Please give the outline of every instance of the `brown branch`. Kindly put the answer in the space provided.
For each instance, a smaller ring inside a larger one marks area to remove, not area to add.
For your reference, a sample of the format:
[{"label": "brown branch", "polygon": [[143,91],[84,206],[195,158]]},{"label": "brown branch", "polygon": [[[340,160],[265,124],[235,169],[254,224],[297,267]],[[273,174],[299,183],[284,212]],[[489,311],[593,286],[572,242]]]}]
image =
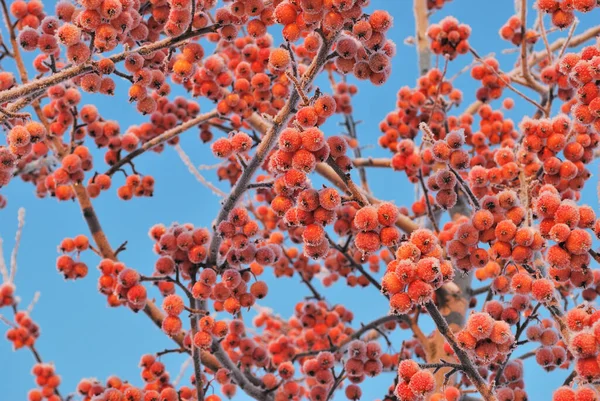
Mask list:
[{"label": "brown branch", "polygon": [[527,44],[526,38],[527,16],[527,0],[521,0],[520,12],[521,24],[521,45],[520,49],[521,65],[521,72],[523,77],[527,83],[532,89],[541,94],[545,94],[547,90],[544,86],[535,81],[531,74],[528,63],[527,58]]},{"label": "brown branch", "polygon": [[[12,101],[19,98],[27,96],[36,91],[45,89],[86,73],[94,71],[96,67],[92,61],[87,63],[66,68],[55,74],[37,79],[28,83],[0,92],[0,104]],[[176,37],[168,38],[136,48],[137,49],[127,50],[107,58],[116,63],[124,60],[131,54],[147,55],[162,49],[177,46],[189,39],[213,32],[219,28],[219,24],[215,24],[201,29],[186,32]]]},{"label": "brown branch", "polygon": [[471,381],[475,387],[486,401],[499,401],[489,386],[488,387],[471,360],[467,354],[458,344],[455,337],[448,324],[433,301],[428,301],[425,305],[425,307],[429,313],[438,329],[452,348],[463,367],[463,371]]},{"label": "brown branch", "polygon": [[419,76],[423,75],[428,72],[431,67],[431,53],[429,47],[429,43],[427,35],[428,23],[428,15],[427,0],[414,0],[413,10],[415,18],[416,30],[415,34],[417,50],[419,72]]},{"label": "brown branch", "polygon": [[231,372],[232,378],[237,385],[250,396],[258,400],[271,401],[274,399],[273,394],[263,390],[252,383],[232,361],[227,353],[221,346],[221,344],[217,338],[213,337],[212,350],[213,354],[222,365]]},{"label": "brown branch", "polygon": [[[316,172],[340,189],[344,191],[349,191],[345,183],[328,164],[322,163],[318,163],[315,172]],[[396,222],[396,226],[408,234],[409,234],[419,228],[419,226],[407,216],[400,214]],[[372,204],[377,204],[383,202],[369,194],[365,194],[367,200]]]},{"label": "brown branch", "polygon": [[[230,194],[224,201],[213,227],[215,231],[219,223],[225,220],[228,216],[246,190],[249,183],[257,169],[262,165],[265,159],[276,143],[280,133],[286,127],[299,103],[301,98],[297,91],[292,91],[290,97],[284,106],[275,117],[272,124],[268,129],[260,144],[258,145],[256,153],[250,161],[235,185]],[[332,45],[339,35],[335,34],[332,38],[324,41],[318,53],[302,77],[300,84],[301,89],[305,90],[310,87],[312,83],[326,62],[326,58]],[[210,243],[208,263],[217,265],[217,252],[222,239],[217,235],[213,235]],[[261,124],[254,119],[251,124],[261,125],[264,129],[265,123]]]},{"label": "brown branch", "polygon": [[358,157],[352,160],[354,166],[358,168],[366,167],[389,168],[391,167],[391,159],[387,158],[360,158]]},{"label": "brown branch", "polygon": [[360,189],[352,180],[349,173],[344,172],[336,163],[332,157],[329,157],[326,162],[340,178],[344,183],[350,192],[353,198],[362,206],[370,204],[368,200]]},{"label": "brown branch", "polygon": [[[357,123],[354,120],[352,114],[345,114],[345,120],[344,125],[346,126],[349,136],[357,141],[357,146],[353,148],[354,157],[358,159],[362,158],[362,154],[360,146],[358,146],[358,140],[356,128]],[[359,176],[363,190],[367,193],[370,193],[366,172],[363,166],[354,166],[359,168],[358,169]]]}]

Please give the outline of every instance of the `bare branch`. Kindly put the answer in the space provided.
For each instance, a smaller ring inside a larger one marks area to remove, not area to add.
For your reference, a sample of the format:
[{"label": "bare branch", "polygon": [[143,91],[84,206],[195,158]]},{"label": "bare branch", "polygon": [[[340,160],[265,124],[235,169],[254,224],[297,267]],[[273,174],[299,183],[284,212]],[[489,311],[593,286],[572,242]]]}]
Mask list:
[{"label": "bare branch", "polygon": [[17,268],[17,259],[18,251],[20,246],[23,228],[25,221],[25,208],[20,208],[18,212],[18,226],[15,238],[15,242],[11,256],[10,275],[9,281],[13,283],[16,274]]},{"label": "bare branch", "polygon": [[174,147],[180,158],[186,166],[192,175],[202,184],[212,191],[211,192],[217,196],[221,197],[225,197],[227,194],[209,181],[197,170],[187,154],[179,144],[176,144]]},{"label": "bare branch", "polygon": [[218,113],[215,109],[207,113],[199,115],[177,126],[146,142],[140,147],[121,159],[107,170],[106,174],[110,176],[120,169],[124,165],[130,163],[133,159],[151,149],[177,136],[191,128],[218,116]]}]

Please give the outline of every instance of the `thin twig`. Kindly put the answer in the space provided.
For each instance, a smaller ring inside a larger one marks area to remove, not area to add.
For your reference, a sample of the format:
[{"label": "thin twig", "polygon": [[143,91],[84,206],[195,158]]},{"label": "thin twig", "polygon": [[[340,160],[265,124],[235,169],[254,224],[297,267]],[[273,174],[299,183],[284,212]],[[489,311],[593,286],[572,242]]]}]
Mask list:
[{"label": "thin twig", "polygon": [[174,148],[182,161],[186,166],[191,174],[202,184],[206,187],[211,190],[212,193],[220,197],[225,197],[227,194],[209,181],[197,170],[187,154],[179,144],[175,144]]},{"label": "thin twig", "polygon": [[25,208],[20,208],[18,212],[18,226],[17,231],[15,237],[15,243],[11,255],[10,274],[9,281],[13,283],[16,274],[17,268],[17,257],[22,235],[23,227],[25,223]]}]

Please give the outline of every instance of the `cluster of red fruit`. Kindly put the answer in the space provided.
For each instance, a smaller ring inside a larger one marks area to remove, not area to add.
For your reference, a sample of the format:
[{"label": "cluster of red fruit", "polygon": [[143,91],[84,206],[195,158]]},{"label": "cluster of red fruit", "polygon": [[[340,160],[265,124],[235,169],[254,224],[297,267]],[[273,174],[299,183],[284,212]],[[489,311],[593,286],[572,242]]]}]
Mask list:
[{"label": "cluster of red fruit", "polygon": [[539,324],[529,326],[526,331],[528,341],[539,343],[540,345],[535,352],[535,358],[537,363],[547,371],[551,371],[557,368],[566,369],[570,367],[570,357],[566,349],[565,342],[561,340],[554,323],[551,319],[542,319]]},{"label": "cluster of red fruit", "polygon": [[14,304],[15,300],[15,285],[11,282],[4,282],[0,284],[0,308],[4,306],[10,306]]},{"label": "cluster of red fruit", "polygon": [[[345,83],[347,82],[339,82],[334,85],[332,89],[334,90],[333,96],[335,100],[336,104],[336,113],[343,114],[351,114],[353,110],[351,100],[354,95],[359,91],[356,85]],[[352,144],[350,144],[353,148]]]},{"label": "cluster of red fruit", "polygon": [[553,394],[552,401],[594,401],[598,400],[598,396],[596,390],[591,387],[587,386],[580,386],[576,389],[570,388],[572,387],[562,386],[556,390]]},{"label": "cluster of red fruit", "polygon": [[[516,192],[511,190],[504,190],[495,195],[487,195],[481,198],[480,203],[482,208],[473,213],[471,219],[462,219],[450,228],[449,236],[453,233],[452,240],[447,241],[446,248],[447,254],[450,256],[454,266],[464,271],[469,271],[475,268],[482,268],[486,266],[489,260],[504,259],[513,261],[517,263],[525,263],[531,260],[535,251],[541,250],[545,246],[545,242],[537,230],[523,224],[526,214],[524,207],[520,205]],[[508,279],[504,276],[500,276],[496,284],[499,289],[505,287]],[[491,243],[490,248],[481,248],[478,243]]]},{"label": "cluster of red fruit", "polygon": [[554,187],[546,185],[540,190],[540,194],[534,205],[535,212],[540,219],[540,232],[543,237],[550,239],[557,243],[548,248],[545,258],[550,267],[548,273],[550,277],[559,282],[570,281],[575,287],[585,287],[593,282],[593,271],[587,268],[592,260],[588,252],[592,245],[592,235],[585,230],[593,228],[596,222],[595,214],[592,208],[586,205],[578,206],[570,200],[561,200],[560,196]]},{"label": "cluster of red fruit", "polygon": [[[82,118],[87,124],[88,135],[93,138],[98,147],[109,147],[104,157],[107,164],[112,165],[117,162],[122,151],[131,152],[137,149],[139,145],[147,142],[186,121],[197,116],[200,111],[200,106],[194,101],[188,100],[181,96],[177,96],[171,101],[166,97],[158,97],[156,101],[157,105],[156,110],[151,114],[149,122],[130,126],[124,134],[120,135],[119,130],[105,130],[103,122],[99,120],[97,110],[93,111],[86,109],[93,106],[87,105],[83,107],[81,113]],[[165,79],[160,70],[150,70],[153,77],[151,85],[155,87]],[[166,145],[162,143],[151,148],[153,152],[161,153]],[[167,144],[172,145],[179,143],[179,137],[175,136],[167,141]],[[208,125],[202,125],[201,129],[206,130]],[[84,108],[88,113],[84,115]],[[157,73],[161,78],[156,78]],[[149,72],[149,70],[139,70]]]},{"label": "cluster of red fruit", "polygon": [[466,54],[470,48],[468,41],[471,31],[470,26],[463,24],[459,24],[458,20],[451,16],[447,16],[437,24],[431,24],[427,30],[427,34],[431,41],[430,48],[434,54],[441,54],[446,56],[451,60],[455,59],[458,54]]},{"label": "cluster of red fruit", "polygon": [[45,17],[43,10],[43,5],[41,1],[37,0],[31,0],[27,1],[21,0],[15,0],[10,3],[10,12],[17,20],[17,28],[20,30],[28,27],[36,29],[40,26],[41,22]]},{"label": "cluster of red fruit", "polygon": [[239,207],[232,209],[227,220],[222,221],[217,228],[218,235],[225,239],[220,246],[219,252],[220,256],[226,259],[229,267],[235,267],[245,264],[250,264],[255,261],[262,266],[270,265],[278,261],[282,255],[281,247],[277,244],[268,241],[262,242],[253,239],[259,232],[259,227],[258,223],[250,218],[247,209]]},{"label": "cluster of red fruit", "polygon": [[29,347],[33,346],[40,333],[39,330],[39,326],[32,320],[27,312],[23,311],[19,311],[15,313],[15,321],[18,326],[12,326],[7,330],[6,335],[7,340],[12,343],[15,350],[25,347]]},{"label": "cluster of red fruit", "polygon": [[562,29],[571,25],[575,20],[574,10],[585,13],[590,11],[597,6],[597,2],[594,0],[537,0],[537,8],[543,12],[551,15],[553,25]]},{"label": "cluster of red fruit", "polygon": [[582,292],[582,298],[586,301],[590,302],[594,302],[600,293],[598,292],[600,289],[600,271],[593,270],[593,280]]},{"label": "cluster of red fruit", "polygon": [[[394,393],[400,401],[421,401],[434,390],[436,381],[432,373],[427,370],[421,369],[418,363],[411,359],[407,359],[400,362],[398,366],[398,383],[395,389]],[[456,399],[456,396],[452,397],[451,393],[451,399]]]},{"label": "cluster of red fruit", "polygon": [[572,335],[570,339],[569,350],[575,359],[575,369],[579,377],[584,380],[590,382],[596,382],[600,376],[600,364],[598,360],[600,347],[599,345],[600,331],[600,311],[596,311],[592,306],[584,306],[572,309],[565,315],[565,322]]},{"label": "cluster of red fruit", "polygon": [[[79,235],[74,238],[67,238],[63,239],[58,250],[64,254],[57,258],[56,265],[59,272],[64,275],[65,279],[77,279],[86,277],[88,272],[88,266],[83,262],[79,260],[78,261],[80,253],[89,249],[89,239],[84,235]],[[68,255],[74,253],[76,254],[76,261],[71,255]]]},{"label": "cluster of red fruit", "polygon": [[458,105],[462,99],[462,92],[454,87],[451,82],[443,79],[442,73],[438,68],[433,68],[419,78],[417,87],[412,89],[407,86],[402,87],[398,92],[397,109],[387,114],[386,119],[380,123],[379,127],[383,135],[379,137],[378,144],[384,148],[388,148],[393,152],[399,151],[398,145],[402,138],[412,139],[418,135],[420,122],[428,122],[432,131],[441,139],[447,134],[444,123],[446,116],[446,108],[452,105]]},{"label": "cluster of red fruit", "polygon": [[457,203],[457,193],[455,189],[457,182],[456,176],[450,170],[443,168],[431,174],[428,178],[426,184],[429,191],[436,192],[435,199],[435,203],[440,207],[445,210],[452,208]]},{"label": "cluster of red fruit", "polygon": [[73,199],[75,195],[72,185],[74,183],[81,183],[84,179],[86,171],[90,171],[93,167],[92,160],[92,155],[88,148],[82,144],[73,149],[73,152],[67,155],[62,159],[61,166],[45,177],[43,184],[38,181],[37,190],[38,194],[44,194],[48,192],[59,200],[64,201]]},{"label": "cluster of red fruit", "polygon": [[61,377],[56,374],[54,366],[50,364],[40,363],[36,363],[33,367],[31,372],[35,377],[35,381],[38,388],[30,390],[28,394],[28,401],[41,401],[45,399],[48,401],[60,401],[61,397],[56,393],[57,389],[61,382]]},{"label": "cluster of red fruit", "polygon": [[117,189],[117,193],[120,199],[125,200],[130,200],[134,196],[143,197],[141,196],[152,197],[154,190],[154,185],[155,181],[152,176],[145,176],[141,177],[137,174],[131,174],[125,179],[125,184]]},{"label": "cluster of red fruit", "polygon": [[8,147],[0,146],[0,187],[7,185],[10,181],[12,177],[18,162],[26,163],[47,153],[47,147],[44,142],[47,133],[43,125],[37,122],[31,121],[24,125],[15,125],[9,132],[7,136],[7,141]]},{"label": "cluster of red fruit", "polygon": [[505,88],[510,84],[510,78],[507,74],[500,72],[499,63],[494,57],[488,57],[480,64],[475,65],[471,70],[471,77],[479,81],[481,81],[482,87],[477,90],[476,95],[477,99],[483,102],[498,99],[502,96],[503,90]]},{"label": "cluster of red fruit", "polygon": [[248,291],[248,282],[252,279],[252,274],[247,270],[241,273],[237,270],[233,269],[227,269],[222,272],[221,277],[221,281],[217,283],[217,276],[214,270],[207,268],[200,272],[199,281],[194,284],[192,291],[194,298],[203,300],[210,299],[214,301],[213,305],[216,311],[225,311],[233,315],[239,312],[242,307],[249,308],[259,299],[264,298],[268,291],[268,287],[264,281],[255,281]]},{"label": "cluster of red fruit", "polygon": [[206,245],[210,239],[210,234],[208,230],[202,227],[196,228],[191,224],[178,224],[174,223],[168,228],[161,224],[154,225],[149,231],[149,237],[155,241],[154,250],[160,256],[155,265],[155,274],[164,275],[174,274],[177,269],[184,279],[189,279],[191,273],[195,266],[205,261],[207,254]]},{"label": "cluster of red fruit", "polygon": [[89,400],[97,398],[108,400],[116,400],[125,399],[133,401],[155,401],[159,400],[168,401],[176,401],[181,397],[185,396],[189,398],[195,393],[195,389],[187,386],[181,386],[178,392],[170,382],[169,374],[165,369],[164,364],[158,360],[152,355],[147,354],[142,356],[140,361],[141,375],[144,382],[144,389],[133,386],[131,383],[122,380],[116,376],[109,376],[104,384],[96,379],[82,379],[77,386],[77,392],[81,395],[83,400]]},{"label": "cluster of red fruit", "polygon": [[352,34],[342,34],[335,45],[336,56],[335,63],[336,70],[343,74],[353,73],[356,78],[363,80],[369,79],[374,85],[383,85],[391,74],[391,59],[396,53],[396,44],[385,37],[385,33],[392,25],[393,19],[387,11],[377,10],[372,13],[368,19],[360,19],[354,22],[351,29]]},{"label": "cluster of red fruit", "polygon": [[390,308],[393,313],[404,314],[409,312],[415,306],[431,301],[435,290],[441,287],[446,282],[452,279],[455,271],[449,261],[441,259],[443,252],[436,235],[426,228],[413,231],[408,241],[402,242],[396,252],[396,259],[391,261],[388,265],[382,280],[382,291],[390,295]]},{"label": "cluster of red fruit", "polygon": [[497,396],[500,400],[527,401],[527,394],[524,389],[525,385],[523,374],[524,374],[524,370],[523,361],[519,359],[514,359],[506,362],[501,380],[497,382],[504,384],[495,388]]},{"label": "cluster of red fruit", "polygon": [[457,333],[457,342],[476,362],[482,366],[487,366],[494,362],[503,362],[506,356],[512,349],[514,341],[514,336],[508,323],[502,320],[495,320],[491,315],[486,312],[481,312],[470,315],[464,329]]},{"label": "cluster of red fruit", "polygon": [[252,138],[246,133],[237,131],[239,132],[232,132],[228,138],[219,138],[211,144],[211,150],[216,157],[223,158],[228,158],[233,155],[245,153],[250,150],[253,144]]},{"label": "cluster of red fruit", "polygon": [[524,39],[528,45],[532,45],[536,43],[539,37],[536,31],[530,29],[526,31],[524,35],[522,33],[522,26],[521,19],[516,15],[510,17],[506,23],[501,27],[499,33],[501,38],[505,40],[509,41],[516,46],[520,46]]},{"label": "cluster of red fruit", "polygon": [[595,46],[590,46],[583,49],[579,54],[571,53],[565,55],[560,61],[558,65],[559,72],[569,77],[566,82],[576,95],[562,106],[562,110],[571,114],[576,123],[574,127],[577,133],[589,133],[593,132],[597,134],[600,132],[600,86],[598,82],[600,79],[600,50]]},{"label": "cluster of red fruit", "polygon": [[401,238],[401,234],[399,230],[395,225],[399,212],[397,207],[390,203],[381,203],[375,206],[366,206],[359,209],[356,213],[353,220],[353,229],[357,231],[356,235],[354,238],[354,244],[358,250],[362,252],[363,256],[374,253],[380,249],[382,245],[386,247],[393,247],[397,246]]},{"label": "cluster of red fruit", "polygon": [[[541,181],[559,192],[563,198],[572,199],[579,199],[579,193],[585,182],[591,175],[584,164],[591,162],[593,155],[593,150],[600,139],[599,134],[576,133],[571,127],[569,118],[563,115],[550,120],[544,119],[539,121],[526,119],[520,124],[524,134],[523,148],[530,153],[537,153],[539,160],[544,164],[540,165],[536,162],[537,166],[541,167]],[[560,160],[557,155],[562,151],[565,160]]]},{"label": "cluster of red fruit", "polygon": [[[475,154],[470,161],[472,166],[475,162],[486,167],[489,163],[489,158],[487,157],[490,152],[490,146],[495,145],[512,143],[511,140],[517,139],[519,134],[516,130],[513,120],[506,118],[501,110],[493,110],[490,105],[485,104],[478,110],[479,122],[479,130],[477,131],[472,127],[473,121],[473,117],[467,114],[463,114],[458,121],[449,121],[452,128],[456,123],[457,127],[452,129],[460,128],[464,129],[467,144],[472,145],[475,149]],[[506,109],[510,109],[514,104],[513,99],[508,98],[504,101]]]},{"label": "cluster of red fruit", "polygon": [[98,268],[102,275],[98,279],[98,289],[100,293],[107,296],[108,305],[112,307],[127,305],[134,311],[139,311],[145,306],[146,298],[146,289],[140,282],[140,275],[134,270],[126,267],[123,263],[114,261],[110,259],[104,259],[99,262]]},{"label": "cluster of red fruit", "polygon": [[[298,192],[295,198],[297,203],[294,207],[293,199],[280,194],[272,200],[271,206],[276,213],[284,215],[284,220],[289,229],[291,235],[296,238],[300,238],[304,245],[304,254],[311,258],[317,259],[325,257],[330,249],[325,230],[326,226],[332,224],[336,216],[335,211],[341,204],[341,197],[335,188],[324,188],[320,190],[309,188]],[[292,191],[288,188],[281,187],[285,191]],[[289,196],[295,196],[291,192]]]}]

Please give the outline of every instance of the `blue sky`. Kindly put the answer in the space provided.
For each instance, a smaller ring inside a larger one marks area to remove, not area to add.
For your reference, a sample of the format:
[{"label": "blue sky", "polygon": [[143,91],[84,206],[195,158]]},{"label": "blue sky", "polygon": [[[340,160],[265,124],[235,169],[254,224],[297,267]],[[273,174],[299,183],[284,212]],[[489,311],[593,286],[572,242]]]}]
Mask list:
[{"label": "blue sky", "polygon": [[[140,355],[169,348],[173,344],[143,314],[135,315],[125,308],[111,309],[96,289],[98,257],[89,252],[82,257],[90,267],[90,274],[83,280],[65,282],[55,269],[56,249],[62,238],[89,233],[75,202],[57,202],[54,198],[37,199],[32,185],[15,180],[0,191],[8,200],[8,206],[0,212],[0,234],[5,240],[5,255],[12,249],[18,207],[25,207],[27,214],[16,279],[18,294],[26,307],[36,291],[42,292],[32,316],[41,327],[42,334],[36,346],[45,361],[53,362],[62,378],[61,392],[69,394],[82,377],[96,377],[102,380],[113,374],[141,385],[138,363]],[[116,187],[122,184],[123,177],[117,174],[112,189],[94,202],[96,212],[113,247],[128,240],[127,250],[119,255],[124,263],[150,275],[156,257],[146,231],[155,223],[190,222],[197,226],[209,227],[219,208],[218,198],[192,177],[173,149],[167,148],[162,154],[148,153],[136,160],[137,169],[156,178],[154,197],[122,202],[116,197]],[[396,19],[389,35],[398,44],[398,55],[394,58],[392,76],[382,88],[360,81],[358,95],[354,97],[354,118],[363,122],[357,128],[362,145],[376,144],[379,135],[378,124],[395,106],[397,89],[405,85],[414,86],[417,76],[416,49],[402,42],[415,31],[410,0],[373,0],[369,9],[387,9]],[[501,51],[512,46],[498,38],[498,29],[514,13],[513,0],[453,0],[440,12],[436,12],[431,19],[435,23],[448,13],[471,25],[473,32],[469,43],[482,55],[494,52],[500,60],[502,69],[508,72],[516,61],[515,54],[502,55]],[[0,340],[0,401],[22,400],[34,383],[30,370],[34,359],[27,350],[13,352],[8,342]],[[330,304],[343,303],[355,312],[355,327],[387,313],[387,302],[373,287],[349,289],[339,283],[325,292]],[[126,99],[127,82],[118,80],[117,97],[85,96],[85,101],[96,104],[104,118],[119,121],[122,127],[146,121]],[[372,190],[378,198],[395,201],[398,205],[409,205],[413,200],[413,188],[400,173],[370,169],[368,173]],[[309,293],[297,278],[273,280],[268,269],[265,275],[270,285],[270,293],[263,303],[284,317],[292,315],[294,303]],[[548,374],[528,360],[526,378],[532,399],[549,399],[553,386],[544,385],[549,379],[554,383],[562,382],[565,372]],[[182,134],[182,145],[196,165],[218,163],[207,146],[200,143],[197,129]],[[363,400],[371,400],[382,397],[393,377],[388,373],[367,381],[363,386]],[[478,84],[465,73],[454,82],[463,91],[466,107],[473,99]],[[506,114],[518,122],[523,114],[533,115],[534,107],[516,98],[516,108]],[[167,355],[164,359],[172,377],[177,376],[183,357]],[[450,63],[448,75],[452,76],[472,59],[467,54]],[[589,182],[583,198],[596,209],[594,184]],[[382,150],[370,145],[363,153],[367,156],[387,156]],[[584,17],[577,31],[582,32],[598,14]],[[326,135],[339,134],[339,126],[331,122],[326,127]],[[106,170],[101,153],[94,153],[98,171]],[[393,337],[396,351],[408,333],[404,332]],[[203,171],[206,177],[216,184],[215,171]],[[324,92],[331,92],[325,79],[317,81]],[[4,59],[2,67],[13,72],[11,61]],[[201,102],[204,113],[213,107],[207,102]],[[217,183],[223,190],[228,191],[228,184]],[[550,41],[565,33],[550,34]],[[54,1],[44,1],[49,11]],[[595,163],[590,169],[594,173],[598,170]],[[341,392],[335,399],[346,399]],[[0,313],[11,314],[5,308]]]}]

